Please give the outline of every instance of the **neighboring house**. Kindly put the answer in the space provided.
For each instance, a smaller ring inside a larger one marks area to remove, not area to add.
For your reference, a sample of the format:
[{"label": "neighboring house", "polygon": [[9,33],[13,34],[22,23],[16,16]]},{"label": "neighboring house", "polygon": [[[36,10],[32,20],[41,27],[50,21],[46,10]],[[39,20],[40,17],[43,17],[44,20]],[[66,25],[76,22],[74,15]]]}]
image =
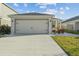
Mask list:
[{"label": "neighboring house", "polygon": [[11,18],[8,17],[8,15],[13,14],[17,14],[17,12],[11,8],[9,7],[5,4],[4,3],[0,3],[0,25],[7,25],[11,26]]},{"label": "neighboring house", "polygon": [[54,17],[56,16],[47,14],[37,13],[27,13],[23,14],[16,14],[8,16],[12,19],[11,23],[12,21],[11,25],[12,23],[11,30],[11,34],[47,34],[50,33],[48,34],[52,33],[52,30],[53,26],[56,27],[60,25],[59,23],[59,19],[58,19]]},{"label": "neighboring house", "polygon": [[73,17],[63,22],[62,23],[64,28],[70,30],[72,30],[79,31],[79,16],[74,16],[76,17]]}]

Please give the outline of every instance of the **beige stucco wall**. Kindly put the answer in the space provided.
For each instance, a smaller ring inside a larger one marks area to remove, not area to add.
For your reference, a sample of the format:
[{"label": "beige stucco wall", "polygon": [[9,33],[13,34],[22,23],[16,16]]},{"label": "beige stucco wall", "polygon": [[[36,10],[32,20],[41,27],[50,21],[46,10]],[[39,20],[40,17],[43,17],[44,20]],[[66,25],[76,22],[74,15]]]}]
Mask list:
[{"label": "beige stucco wall", "polygon": [[[56,18],[52,18],[52,30],[53,28],[58,29],[62,29],[63,28],[61,23],[62,21],[60,19]],[[53,25],[54,25],[54,26],[53,27]]]},{"label": "beige stucco wall", "polygon": [[11,18],[8,17],[8,15],[12,14],[16,14],[18,13],[12,10],[6,6],[4,4],[0,3],[0,13],[1,21],[1,25],[7,25],[11,26]]}]

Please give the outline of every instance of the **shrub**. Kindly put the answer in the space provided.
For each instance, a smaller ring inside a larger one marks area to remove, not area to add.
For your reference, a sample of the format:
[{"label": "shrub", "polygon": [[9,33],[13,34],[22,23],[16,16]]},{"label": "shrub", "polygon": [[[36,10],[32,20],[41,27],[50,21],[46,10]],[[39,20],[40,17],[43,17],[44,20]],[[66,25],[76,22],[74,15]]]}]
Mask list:
[{"label": "shrub", "polygon": [[7,25],[1,25],[0,28],[0,34],[10,34],[11,30],[11,28]]},{"label": "shrub", "polygon": [[79,34],[79,31],[69,30],[65,29],[65,32],[75,34]]}]

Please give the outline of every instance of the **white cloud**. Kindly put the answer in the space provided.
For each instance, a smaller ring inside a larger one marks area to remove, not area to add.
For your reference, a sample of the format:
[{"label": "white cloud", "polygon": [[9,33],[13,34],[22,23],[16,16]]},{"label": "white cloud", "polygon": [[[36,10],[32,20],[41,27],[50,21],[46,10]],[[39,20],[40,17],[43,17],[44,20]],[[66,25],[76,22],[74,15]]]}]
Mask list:
[{"label": "white cloud", "polygon": [[62,6],[59,11],[59,13],[63,15],[65,12],[64,13],[64,8]]},{"label": "white cloud", "polygon": [[65,15],[65,10],[69,10],[71,8],[67,7],[64,7],[66,8],[61,7],[59,11],[59,13],[63,15],[64,13]]},{"label": "white cloud", "polygon": [[60,10],[64,10],[63,6],[62,8],[61,6]]},{"label": "white cloud", "polygon": [[26,13],[29,13],[31,11],[26,11]]},{"label": "white cloud", "polygon": [[52,5],[56,6],[56,3],[37,3],[36,6],[39,6],[41,8],[47,8],[48,5]]},{"label": "white cloud", "polygon": [[37,5],[56,5],[56,3],[37,3]]},{"label": "white cloud", "polygon": [[54,6],[56,6],[56,3],[53,3]]},{"label": "white cloud", "polygon": [[63,9],[62,11],[59,11],[60,14],[64,14],[65,13]]},{"label": "white cloud", "polygon": [[34,12],[36,11],[31,11],[27,10],[26,13]]},{"label": "white cloud", "polygon": [[20,11],[25,11],[22,9],[17,9]]},{"label": "white cloud", "polygon": [[47,8],[47,4],[43,3],[39,3],[35,5],[38,6],[40,7],[38,8]]},{"label": "white cloud", "polygon": [[17,7],[20,6],[16,3],[12,4]]},{"label": "white cloud", "polygon": [[52,5],[56,6],[56,3],[47,3],[48,5]]},{"label": "white cloud", "polygon": [[30,12],[34,12],[36,11],[32,11]]},{"label": "white cloud", "polygon": [[47,8],[47,6],[41,5],[43,6],[38,6],[41,8]]},{"label": "white cloud", "polygon": [[53,14],[57,13],[57,10],[53,9],[48,9],[44,12],[43,13],[49,14]]},{"label": "white cloud", "polygon": [[27,7],[27,3],[24,3],[24,6]]},{"label": "white cloud", "polygon": [[65,7],[66,11],[67,10],[71,9],[69,7]]},{"label": "white cloud", "polygon": [[47,4],[45,3],[38,3],[35,5],[41,6],[39,5],[47,6]]}]

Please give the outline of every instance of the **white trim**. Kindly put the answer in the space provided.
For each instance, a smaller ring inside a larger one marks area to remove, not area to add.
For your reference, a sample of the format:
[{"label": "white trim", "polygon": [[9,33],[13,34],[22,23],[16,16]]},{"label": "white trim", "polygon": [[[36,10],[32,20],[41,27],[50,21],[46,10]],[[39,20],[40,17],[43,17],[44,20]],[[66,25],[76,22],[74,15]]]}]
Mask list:
[{"label": "white trim", "polygon": [[48,31],[49,29],[49,34],[53,33],[52,32],[52,27],[51,22],[52,24],[51,18],[49,18],[49,27]]},{"label": "white trim", "polygon": [[11,35],[14,35],[15,33],[15,19],[13,18],[11,18]]}]

